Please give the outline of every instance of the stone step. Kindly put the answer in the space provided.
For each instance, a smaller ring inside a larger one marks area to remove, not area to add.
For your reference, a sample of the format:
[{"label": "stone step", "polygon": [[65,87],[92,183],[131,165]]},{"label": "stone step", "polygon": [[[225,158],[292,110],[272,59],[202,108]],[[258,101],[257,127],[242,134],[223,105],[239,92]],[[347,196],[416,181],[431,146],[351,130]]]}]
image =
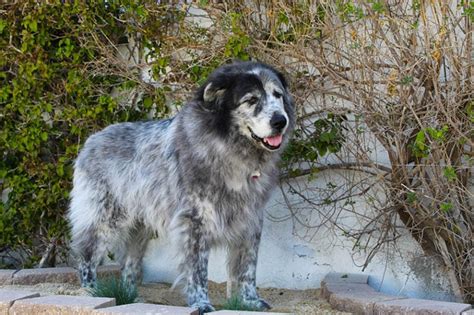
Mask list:
[{"label": "stone step", "polygon": [[53,295],[52,296],[48,296],[24,299],[15,301],[8,314],[13,315],[29,315],[46,314],[51,315],[55,314],[66,315],[82,315],[91,314],[91,311],[95,309],[113,306],[115,305],[115,298],[105,298],[81,296]]},{"label": "stone step", "polygon": [[[12,271],[12,276],[9,284],[26,285],[31,285],[41,283],[72,283],[79,284],[78,271],[71,267],[56,267],[52,268],[45,268],[23,269],[16,272]],[[99,266],[97,269],[98,277],[100,278],[108,276],[120,276],[120,266],[116,264],[112,264],[110,265]],[[0,270],[0,281],[1,281],[3,271],[7,277],[8,272]]]},{"label": "stone step", "polygon": [[328,273],[324,278],[323,281],[327,283],[353,283],[366,284],[368,283],[369,275],[365,274],[340,273],[330,272],[332,273]]},{"label": "stone step", "polygon": [[376,314],[406,314],[410,315],[421,314],[437,315],[446,314],[458,314],[471,308],[470,304],[457,303],[429,300],[408,298],[400,296],[394,296],[378,292],[368,285],[368,275],[336,273],[329,273],[321,283],[322,296],[327,299],[332,307],[340,311],[345,311],[357,314],[365,314],[369,315]]},{"label": "stone step", "polygon": [[12,281],[14,274],[16,271],[17,270],[5,269],[0,269],[0,285],[7,285],[12,283]]},{"label": "stone step", "polygon": [[409,298],[408,299],[389,301],[375,303],[374,314],[378,315],[387,314],[403,314],[412,315],[419,314],[442,315],[457,315],[464,311],[471,309],[471,304],[447,302],[430,300]]},{"label": "stone step", "polygon": [[24,269],[20,270],[13,275],[12,284],[19,285],[32,285],[40,283],[78,283],[78,276],[76,270],[70,267],[55,267],[53,268],[46,268]]},{"label": "stone step", "polygon": [[353,283],[329,283],[321,282],[321,296],[328,300],[332,294],[337,293],[347,293],[358,292],[362,294],[368,295],[372,293],[377,292],[371,287],[367,284]]},{"label": "stone step", "polygon": [[210,314],[214,315],[293,315],[293,313],[285,313],[265,312],[259,312],[231,310],[220,310],[222,311],[218,311],[210,313]]},{"label": "stone step", "polygon": [[374,314],[376,305],[379,302],[387,301],[391,301],[399,299],[405,299],[405,297],[399,297],[388,295],[378,292],[374,292],[368,295],[367,295],[362,292],[357,293],[353,292],[351,293],[336,293],[331,295],[329,301],[330,305],[335,309],[342,311],[349,312],[357,314]]},{"label": "stone step", "polygon": [[143,314],[152,315],[156,314],[163,315],[199,315],[199,310],[187,307],[170,306],[153,304],[141,303],[132,303],[134,304],[129,304],[98,309],[91,314],[98,315],[112,315],[119,314],[126,315]]},{"label": "stone step", "polygon": [[0,289],[0,314],[8,314],[9,312],[10,307],[12,306],[14,302],[18,300],[36,297],[40,297],[39,293],[26,291],[12,290],[4,289]]}]

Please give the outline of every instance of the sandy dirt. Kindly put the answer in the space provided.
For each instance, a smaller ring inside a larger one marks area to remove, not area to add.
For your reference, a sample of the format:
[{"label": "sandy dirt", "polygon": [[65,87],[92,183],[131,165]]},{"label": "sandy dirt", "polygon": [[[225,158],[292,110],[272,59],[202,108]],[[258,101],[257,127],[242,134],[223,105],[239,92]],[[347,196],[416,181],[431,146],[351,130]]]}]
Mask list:
[{"label": "sandy dirt", "polygon": [[[327,302],[321,298],[319,289],[297,290],[291,290],[272,288],[260,288],[259,292],[262,298],[263,298],[272,305],[272,312],[293,313],[299,315],[320,315],[325,314],[330,315],[337,314],[339,315],[351,313],[345,313],[333,310]],[[140,302],[182,306],[186,305],[185,301],[179,289],[171,290],[169,284],[161,283],[149,283],[138,286]],[[88,292],[76,285],[65,283],[44,283],[33,285],[20,285],[0,286],[0,288],[7,288],[40,292],[44,295],[53,295],[57,294],[66,295],[88,295]],[[219,283],[209,282],[209,289],[210,298],[216,308],[220,309],[225,302],[225,297],[226,287],[225,283]]]}]

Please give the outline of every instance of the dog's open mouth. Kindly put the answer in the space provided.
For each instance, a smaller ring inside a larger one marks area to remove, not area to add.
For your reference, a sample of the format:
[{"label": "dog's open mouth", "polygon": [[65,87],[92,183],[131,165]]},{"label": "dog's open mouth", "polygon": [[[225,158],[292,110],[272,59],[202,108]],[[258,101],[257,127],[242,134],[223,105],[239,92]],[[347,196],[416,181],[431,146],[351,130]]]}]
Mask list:
[{"label": "dog's open mouth", "polygon": [[248,128],[251,134],[252,138],[261,143],[268,149],[271,150],[276,150],[280,148],[282,142],[283,136],[282,134],[261,138],[256,135],[252,130],[250,127]]}]

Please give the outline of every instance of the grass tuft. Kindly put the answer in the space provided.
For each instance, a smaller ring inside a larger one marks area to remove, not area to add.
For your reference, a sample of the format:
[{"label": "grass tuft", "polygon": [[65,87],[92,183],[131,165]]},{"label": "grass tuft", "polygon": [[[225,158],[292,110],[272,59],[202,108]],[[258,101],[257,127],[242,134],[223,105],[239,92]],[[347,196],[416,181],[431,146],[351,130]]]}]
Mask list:
[{"label": "grass tuft", "polygon": [[236,295],[232,295],[229,299],[228,298],[222,307],[223,310],[230,310],[251,311],[260,311],[260,310],[254,307],[249,306],[244,303],[240,296]]},{"label": "grass tuft", "polygon": [[120,278],[112,277],[108,277],[97,281],[96,286],[92,288],[88,289],[90,295],[94,297],[106,297],[115,298],[116,302],[116,305],[121,305],[134,303],[138,296],[138,292],[136,286],[123,282]]}]

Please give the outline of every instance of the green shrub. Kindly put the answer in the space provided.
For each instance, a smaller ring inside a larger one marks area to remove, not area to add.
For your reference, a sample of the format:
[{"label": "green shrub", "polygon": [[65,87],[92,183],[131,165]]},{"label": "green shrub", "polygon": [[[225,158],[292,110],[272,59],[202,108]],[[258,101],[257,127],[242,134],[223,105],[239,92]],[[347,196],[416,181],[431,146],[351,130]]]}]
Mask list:
[{"label": "green shrub", "polygon": [[106,278],[97,280],[95,287],[88,289],[90,295],[94,297],[104,297],[115,298],[116,302],[116,305],[130,304],[135,302],[138,296],[138,292],[136,286],[127,283],[123,281],[119,278],[113,277]]},{"label": "green shrub", "polygon": [[[20,0],[0,5],[0,188],[3,197],[0,203],[0,250],[1,256],[10,255],[15,258],[0,262],[11,267],[29,267],[37,264],[44,255],[42,265],[54,265],[57,260],[65,258],[68,229],[65,214],[68,204],[68,194],[71,188],[72,165],[80,147],[88,135],[112,123],[149,118],[152,107],[159,117],[166,112],[164,92],[140,81],[139,68],[117,60],[117,47],[126,45],[129,38],[140,39],[140,47],[148,46],[149,56],[158,57],[161,37],[166,35],[167,26],[179,20],[182,14],[167,7],[162,7],[151,1],[146,2],[129,0],[104,1],[53,1],[49,2]],[[110,95],[114,91],[120,91],[134,89],[140,97],[134,104],[124,105]],[[153,10],[146,10],[145,6],[153,6]]]}]

